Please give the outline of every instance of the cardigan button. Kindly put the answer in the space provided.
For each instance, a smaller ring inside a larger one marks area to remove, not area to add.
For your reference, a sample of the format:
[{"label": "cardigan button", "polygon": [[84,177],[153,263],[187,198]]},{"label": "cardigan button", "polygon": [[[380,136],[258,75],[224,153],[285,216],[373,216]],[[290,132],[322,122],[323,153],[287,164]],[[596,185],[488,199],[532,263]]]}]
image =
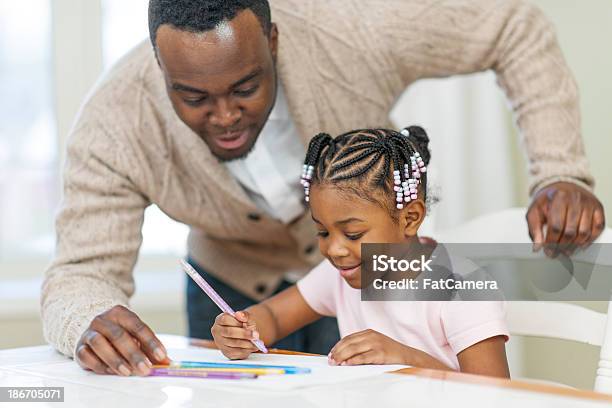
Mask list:
[{"label": "cardigan button", "polygon": [[255,290],[258,294],[264,294],[266,290],[266,285],[262,283],[256,285]]},{"label": "cardigan button", "polygon": [[257,221],[261,220],[261,216],[259,214],[255,213],[249,213],[247,216],[248,219],[252,221]]}]

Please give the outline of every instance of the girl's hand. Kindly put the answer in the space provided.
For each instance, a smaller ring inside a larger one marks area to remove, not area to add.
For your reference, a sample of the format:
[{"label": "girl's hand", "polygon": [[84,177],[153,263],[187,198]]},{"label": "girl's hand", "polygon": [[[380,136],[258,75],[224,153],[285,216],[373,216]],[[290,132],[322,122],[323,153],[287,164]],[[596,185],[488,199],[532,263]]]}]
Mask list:
[{"label": "girl's hand", "polygon": [[217,316],[214,324],[211,330],[215,343],[221,352],[230,359],[244,359],[257,350],[255,345],[250,341],[259,339],[259,334],[256,329],[255,324],[248,312],[240,311],[234,317],[227,313],[223,313]]},{"label": "girl's hand", "polygon": [[328,356],[330,365],[351,365],[374,364],[400,364],[411,365],[412,356],[417,350],[402,344],[374,330],[369,329],[360,332],[354,333],[343,338],[334,346]]}]

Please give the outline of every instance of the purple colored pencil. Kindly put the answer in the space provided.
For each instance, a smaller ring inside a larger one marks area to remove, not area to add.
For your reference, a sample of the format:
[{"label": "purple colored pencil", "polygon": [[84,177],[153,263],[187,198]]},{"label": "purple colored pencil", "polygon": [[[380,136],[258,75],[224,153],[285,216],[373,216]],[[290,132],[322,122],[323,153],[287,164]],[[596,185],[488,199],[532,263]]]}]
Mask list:
[{"label": "purple colored pencil", "polygon": [[[195,270],[189,263],[183,260],[180,260],[181,265],[184,270],[196,283],[210,298],[222,311],[235,317],[235,312],[208,283]],[[264,353],[269,353],[262,340],[250,340],[258,349]]]},{"label": "purple colored pencil", "polygon": [[198,378],[221,379],[229,380],[240,379],[253,379],[257,378],[257,375],[252,373],[230,372],[215,372],[200,370],[169,369],[163,368],[155,368],[151,370],[150,376],[177,377]]}]

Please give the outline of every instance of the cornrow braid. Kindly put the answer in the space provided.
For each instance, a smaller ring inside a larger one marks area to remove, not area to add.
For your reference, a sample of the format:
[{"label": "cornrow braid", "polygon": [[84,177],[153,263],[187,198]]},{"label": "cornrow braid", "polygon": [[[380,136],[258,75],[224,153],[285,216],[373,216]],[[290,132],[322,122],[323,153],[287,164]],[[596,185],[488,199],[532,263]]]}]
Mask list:
[{"label": "cornrow braid", "polygon": [[310,142],[303,167],[301,179],[301,183],[304,187],[305,193],[305,201],[309,202],[309,195],[310,185],[315,167],[323,149],[325,147],[333,144],[333,139],[328,133],[318,133]]},{"label": "cornrow braid", "polygon": [[[397,131],[386,129],[359,129],[344,133],[334,138],[326,133],[319,133],[310,142],[303,167],[301,183],[304,187],[306,201],[309,201],[310,186],[317,182],[337,182],[353,180],[365,187],[363,195],[367,196],[372,187],[382,190],[388,194],[391,188],[395,194],[394,208],[402,209],[405,203],[417,198],[419,184],[422,185],[424,199],[426,194],[426,167],[430,159],[428,145],[429,139],[424,129],[416,125]],[[391,170],[393,175],[392,184],[389,177]]]}]

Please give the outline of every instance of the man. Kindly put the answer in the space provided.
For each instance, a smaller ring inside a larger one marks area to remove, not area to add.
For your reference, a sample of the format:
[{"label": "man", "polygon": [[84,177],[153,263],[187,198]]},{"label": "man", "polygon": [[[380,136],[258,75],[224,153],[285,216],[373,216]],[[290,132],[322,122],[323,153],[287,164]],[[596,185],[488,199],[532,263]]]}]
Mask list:
[{"label": "man", "polygon": [[[108,74],[85,104],[70,137],[64,181],[65,197],[57,222],[58,242],[56,258],[47,272],[41,300],[45,337],[63,353],[74,357],[82,367],[100,373],[147,374],[151,363],[165,360],[165,349],[152,332],[127,306],[134,289],[132,271],[139,250],[144,209],[153,202],[173,218],[191,227],[188,243],[190,260],[236,309],[265,298],[283,288],[320,261],[314,228],[301,199],[299,176],[305,146],[311,136],[321,131],[337,134],[348,129],[372,126],[390,127],[388,113],[397,97],[414,80],[494,69],[515,110],[528,152],[532,202],[526,218],[534,243],[557,242],[587,245],[601,233],[604,223],[603,207],[591,192],[592,184],[581,140],[577,90],[549,24],[538,10],[521,0],[386,1],[356,0],[323,1],[283,0],[273,1],[274,25],[266,0],[151,0],[149,15],[151,42],[138,47]],[[187,298],[191,336],[206,337],[218,312],[190,282]],[[319,345],[328,347],[337,334],[327,325],[314,331],[330,336]],[[302,332],[299,347],[306,348],[316,337]]]}]

